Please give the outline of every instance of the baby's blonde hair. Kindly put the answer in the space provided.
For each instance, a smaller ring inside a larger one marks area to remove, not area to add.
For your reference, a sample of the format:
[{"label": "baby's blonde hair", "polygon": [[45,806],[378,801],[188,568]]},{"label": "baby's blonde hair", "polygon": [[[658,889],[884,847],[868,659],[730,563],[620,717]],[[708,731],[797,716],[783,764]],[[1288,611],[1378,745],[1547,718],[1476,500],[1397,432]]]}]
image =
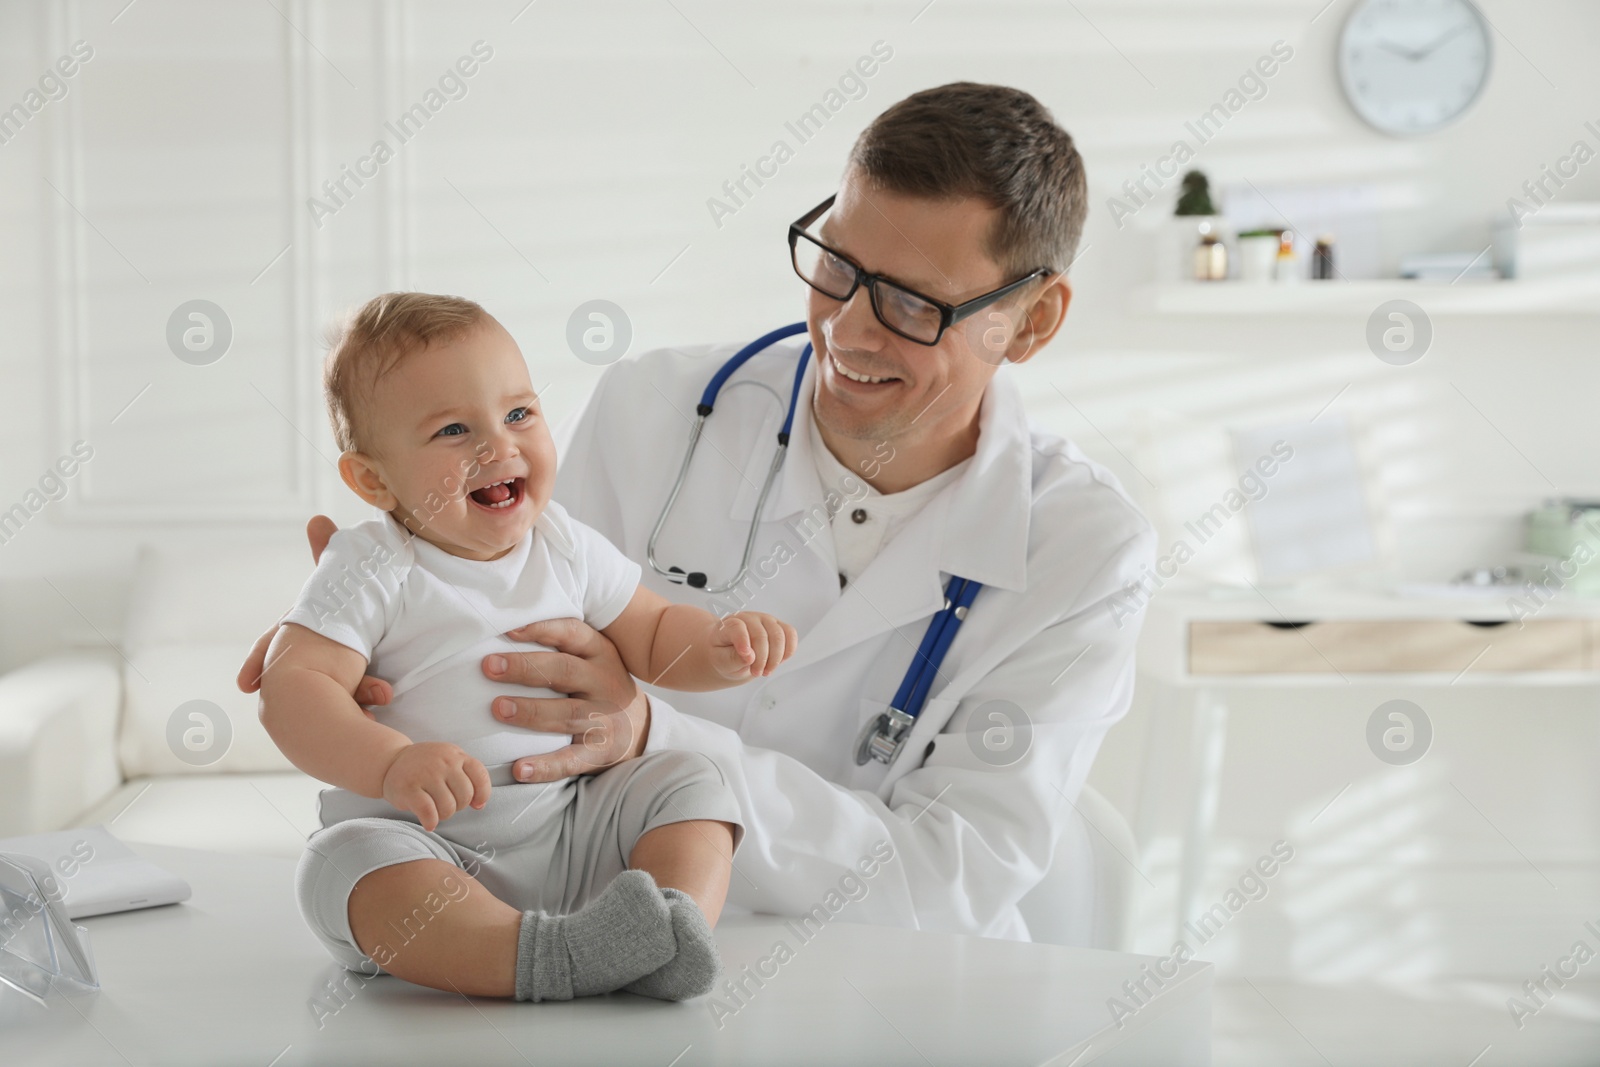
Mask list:
[{"label": "baby's blonde hair", "polygon": [[414,292],[389,292],[373,298],[360,307],[342,325],[332,339],[324,370],[324,391],[335,440],[342,451],[365,451],[360,415],[378,381],[408,355],[436,343],[450,342],[495,319],[477,303],[460,297]]}]

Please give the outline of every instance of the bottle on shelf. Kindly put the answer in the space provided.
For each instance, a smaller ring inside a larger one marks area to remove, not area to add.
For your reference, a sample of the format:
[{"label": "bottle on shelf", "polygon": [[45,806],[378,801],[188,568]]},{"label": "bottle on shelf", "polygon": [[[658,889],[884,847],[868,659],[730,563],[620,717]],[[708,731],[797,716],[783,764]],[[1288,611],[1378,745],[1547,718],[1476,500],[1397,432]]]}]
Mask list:
[{"label": "bottle on shelf", "polygon": [[1313,253],[1311,278],[1315,280],[1333,280],[1336,275],[1334,237],[1328,233],[1318,236]]},{"label": "bottle on shelf", "polygon": [[1202,222],[1199,227],[1201,235],[1200,241],[1194,250],[1193,269],[1194,279],[1198,281],[1219,281],[1226,280],[1228,273],[1228,254],[1226,245],[1221,241],[1209,222]]},{"label": "bottle on shelf", "polygon": [[1300,263],[1294,248],[1294,235],[1292,230],[1286,229],[1279,234],[1279,245],[1273,279],[1280,283],[1298,282],[1301,278]]}]

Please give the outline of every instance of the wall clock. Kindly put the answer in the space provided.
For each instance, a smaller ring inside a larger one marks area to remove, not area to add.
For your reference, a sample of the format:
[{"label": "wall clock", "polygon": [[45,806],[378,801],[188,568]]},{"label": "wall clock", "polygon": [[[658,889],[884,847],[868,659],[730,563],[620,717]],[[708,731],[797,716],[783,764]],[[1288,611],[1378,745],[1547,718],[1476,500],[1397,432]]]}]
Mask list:
[{"label": "wall clock", "polygon": [[1346,20],[1339,46],[1339,70],[1344,93],[1357,114],[1376,129],[1396,136],[1434,132],[1460,117],[1481,93],[1488,80],[1492,57],[1491,36],[1488,24],[1470,0],[1365,0]]}]

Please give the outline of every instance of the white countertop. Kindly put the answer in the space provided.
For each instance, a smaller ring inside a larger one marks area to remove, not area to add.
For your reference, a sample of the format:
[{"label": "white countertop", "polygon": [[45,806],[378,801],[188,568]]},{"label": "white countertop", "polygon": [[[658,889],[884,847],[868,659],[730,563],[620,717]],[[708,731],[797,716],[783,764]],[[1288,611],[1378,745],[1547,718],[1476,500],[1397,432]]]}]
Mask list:
[{"label": "white countertop", "polygon": [[1600,597],[1584,597],[1565,591],[1547,599],[1542,606],[1519,587],[1454,592],[1444,583],[1404,583],[1396,585],[1323,584],[1238,586],[1179,581],[1167,582],[1149,601],[1146,612],[1190,619],[1226,620],[1303,621],[1338,619],[1434,619],[1509,620],[1517,616],[1510,603],[1514,598],[1527,604],[1529,618],[1569,618],[1600,619]]},{"label": "white countertop", "polygon": [[[1514,678],[1517,685],[1560,686],[1590,686],[1598,679],[1595,671],[1555,670],[1506,674],[1480,670],[1456,677],[1453,672],[1357,674],[1275,674],[1196,677],[1188,672],[1189,626],[1196,621],[1258,621],[1266,623],[1309,623],[1342,620],[1450,620],[1515,626],[1517,620],[1600,620],[1600,599],[1561,592],[1539,604],[1517,587],[1470,593],[1450,590],[1442,584],[1422,585],[1305,584],[1292,587],[1208,584],[1178,578],[1157,589],[1144,606],[1137,664],[1141,673],[1169,684],[1247,686],[1324,686],[1330,678],[1388,686],[1418,684],[1502,685]],[[1492,625],[1484,630],[1487,640],[1497,631]],[[1510,603],[1516,597],[1524,607]]]},{"label": "white countertop", "polygon": [[[1212,965],[1192,961],[1119,1030],[1106,1005],[1151,957],[834,922],[804,942],[780,919],[762,916],[726,917],[716,932],[730,978],[786,940],[793,954],[740,1004],[721,997],[731,1011],[714,1012],[716,995],[676,1004],[623,994],[539,1004],[461,998],[382,977],[363,985],[328,958],[302,923],[292,898],[293,861],[134,844],[135,850],[189,879],[195,894],[185,904],[86,919],[102,987],[98,993],[53,994],[44,1008],[9,990],[0,992],[0,1064],[135,1064],[276,1067],[304,1064],[645,1064],[654,1067],[762,1063],[979,1064],[1209,1064]],[[329,997],[325,982],[347,981],[342,1005]]]}]

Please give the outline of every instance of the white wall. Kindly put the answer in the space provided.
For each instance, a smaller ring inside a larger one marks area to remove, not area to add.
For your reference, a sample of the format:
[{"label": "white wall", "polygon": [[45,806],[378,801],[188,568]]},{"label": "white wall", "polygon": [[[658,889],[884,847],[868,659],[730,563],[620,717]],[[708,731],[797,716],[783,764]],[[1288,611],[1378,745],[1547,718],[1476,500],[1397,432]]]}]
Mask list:
[{"label": "white wall", "polygon": [[[338,311],[388,286],[459,292],[484,301],[517,335],[557,416],[574,410],[598,372],[567,352],[564,323],[578,302],[603,296],[627,309],[638,346],[742,338],[799,315],[800,289],[785,260],[784,225],[832,191],[850,140],[874,113],[913,90],[961,78],[1012,83],[1036,93],[1080,140],[1093,198],[1070,324],[1050,350],[1018,371],[1036,416],[1110,465],[1159,517],[1151,426],[1176,426],[1211,440],[1227,425],[1308,419],[1328,402],[1373,433],[1402,567],[1437,578],[1515,547],[1518,515],[1549,493],[1598,493],[1594,314],[1436,315],[1434,350],[1411,368],[1381,365],[1363,345],[1364,306],[1301,318],[1152,314],[1142,301],[1164,203],[1117,227],[1106,202],[1280,39],[1295,56],[1194,160],[1218,181],[1270,187],[1362,181],[1381,193],[1380,259],[1391,272],[1402,252],[1482,248],[1507,199],[1600,117],[1600,8],[1580,0],[1482,4],[1498,35],[1489,90],[1464,120],[1438,136],[1396,141],[1369,130],[1341,100],[1333,47],[1353,0],[1321,0],[809,3],[688,0],[587,4],[344,2],[10,2],[0,7],[0,107],[11,105],[78,39],[95,49],[62,100],[48,104],[0,150],[0,308],[0,510],[14,502],[79,438],[95,450],[67,492],[0,549],[0,667],[67,645],[116,642],[133,555],[143,539],[236,543],[245,566],[255,545],[293,542],[310,511],[355,514],[335,479],[315,381],[321,329]],[[1246,714],[1234,732],[1223,827],[1246,847],[1273,831],[1256,817],[1310,805],[1343,770],[1309,775],[1299,743],[1371,704],[1328,694]],[[306,199],[375,140],[480,39],[494,56],[339,212],[314,224]],[[706,202],[761,154],[879,40],[894,56],[746,205],[717,225]],[[231,352],[212,367],[181,364],[163,340],[168,314],[192,297],[221,304],[236,330]],[[1556,729],[1501,735],[1485,705],[1460,757],[1484,767],[1511,743],[1530,777],[1580,740]],[[1112,738],[1096,779],[1127,804],[1141,717]],[[1510,819],[1539,821],[1596,798],[1577,777]],[[1600,199],[1600,164],[1569,184],[1562,199]],[[1564,713],[1573,729],[1586,722],[1580,702]],[[1335,748],[1317,753],[1329,762],[1363,755]]]}]

